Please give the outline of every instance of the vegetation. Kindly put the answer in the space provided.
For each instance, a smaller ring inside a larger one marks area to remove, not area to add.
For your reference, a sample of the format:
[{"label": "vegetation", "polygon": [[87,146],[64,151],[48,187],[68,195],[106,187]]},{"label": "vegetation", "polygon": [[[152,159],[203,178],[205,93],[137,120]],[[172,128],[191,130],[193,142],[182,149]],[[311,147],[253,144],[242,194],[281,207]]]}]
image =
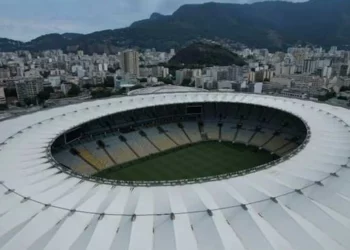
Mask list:
[{"label": "vegetation", "polygon": [[48,78],[49,75],[50,77],[50,71],[41,71],[40,74],[43,78]]},{"label": "vegetation", "polygon": [[158,81],[161,82],[162,82],[169,85],[173,85],[174,84],[172,79],[168,78],[160,77],[158,77]]},{"label": "vegetation", "polygon": [[105,78],[103,86],[104,84],[104,87],[114,87],[114,77],[109,76]]},{"label": "vegetation", "polygon": [[342,100],[348,101],[347,100],[349,99],[347,97],[343,96],[338,96],[337,99]]},{"label": "vegetation", "polygon": [[348,91],[350,91],[350,87],[348,86],[342,86],[340,89],[341,92]]},{"label": "vegetation", "polygon": [[140,180],[148,181],[153,180],[168,180],[187,179],[210,176],[234,172],[255,167],[268,162],[274,159],[272,155],[265,151],[259,151],[254,147],[247,146],[240,144],[233,144],[230,142],[203,142],[196,144],[188,145],[160,153],[149,157],[136,160],[132,162],[110,168],[96,174],[97,177],[120,180],[131,180],[135,181]]},{"label": "vegetation", "polygon": [[29,98],[24,98],[24,100],[23,100],[25,105],[27,106],[36,105],[37,103],[37,99],[35,98],[31,98],[27,97]]},{"label": "vegetation", "polygon": [[102,88],[98,88],[96,89],[92,91],[91,90],[91,95],[93,99],[104,98],[108,97],[112,95],[112,93],[111,89]]},{"label": "vegetation", "polygon": [[169,64],[176,65],[185,65],[186,68],[188,65],[205,66],[209,66],[218,65],[222,66],[233,65],[233,64],[241,66],[245,65],[245,61],[241,57],[234,53],[226,49],[219,45],[208,44],[204,43],[194,43],[189,46],[179,51],[169,62]]},{"label": "vegetation", "polygon": [[7,97],[17,97],[17,93],[16,88],[5,88],[4,90],[6,98]]},{"label": "vegetation", "polygon": [[79,95],[81,91],[79,86],[78,86],[75,84],[71,84],[71,89],[68,91],[67,96],[70,97],[74,97]]},{"label": "vegetation", "polygon": [[4,110],[8,109],[8,108],[7,104],[0,104],[0,110]]},{"label": "vegetation", "polygon": [[53,93],[54,93],[54,91],[53,87],[44,87],[44,89],[38,93],[37,97],[38,99],[39,104],[43,104],[44,102],[50,98],[50,94]]},{"label": "vegetation", "polygon": [[318,101],[326,101],[336,96],[336,93],[334,92],[327,92],[326,94],[318,97]]},{"label": "vegetation", "polygon": [[191,82],[191,79],[184,79],[181,84],[183,86],[189,86]]},{"label": "vegetation", "polygon": [[144,86],[140,85],[136,85],[132,87],[131,86],[130,91],[142,88],[144,88]]}]

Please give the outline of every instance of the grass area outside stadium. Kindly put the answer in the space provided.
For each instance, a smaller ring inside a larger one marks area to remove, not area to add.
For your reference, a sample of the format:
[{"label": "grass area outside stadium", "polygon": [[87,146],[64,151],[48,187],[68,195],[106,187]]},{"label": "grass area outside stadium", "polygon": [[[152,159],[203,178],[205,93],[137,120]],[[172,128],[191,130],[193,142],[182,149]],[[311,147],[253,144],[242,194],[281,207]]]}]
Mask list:
[{"label": "grass area outside stadium", "polygon": [[249,169],[267,163],[276,159],[276,156],[272,155],[268,152],[264,150],[259,150],[255,147],[229,142],[206,141],[198,143],[186,145],[145,157],[126,163],[112,167],[95,174],[96,177],[116,180],[131,181],[152,181],[188,179],[212,176],[223,174],[236,172],[242,170]]}]

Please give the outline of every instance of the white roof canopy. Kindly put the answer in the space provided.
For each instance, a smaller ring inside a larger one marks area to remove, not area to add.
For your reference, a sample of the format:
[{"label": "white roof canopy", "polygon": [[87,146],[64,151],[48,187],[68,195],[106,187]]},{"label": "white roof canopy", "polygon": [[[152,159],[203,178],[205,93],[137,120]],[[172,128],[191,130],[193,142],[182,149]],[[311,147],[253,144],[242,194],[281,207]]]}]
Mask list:
[{"label": "white roof canopy", "polygon": [[[224,250],[238,249],[242,250],[289,249],[311,250],[322,249],[343,250],[350,249],[350,171],[349,165],[350,149],[350,112],[345,109],[307,101],[259,95],[210,92],[194,92],[190,93],[169,93],[142,95],[94,101],[47,110],[10,119],[0,123],[0,246],[1,250],[27,249],[32,250],[72,249],[129,250]],[[55,167],[47,148],[57,136],[78,125],[94,119],[118,112],[149,106],[192,102],[237,102],[267,106],[283,110],[299,117],[305,121],[311,133],[308,143],[297,154],[271,168],[243,176],[217,181],[178,186],[161,186],[143,187],[113,186],[99,183],[72,176]]]}]

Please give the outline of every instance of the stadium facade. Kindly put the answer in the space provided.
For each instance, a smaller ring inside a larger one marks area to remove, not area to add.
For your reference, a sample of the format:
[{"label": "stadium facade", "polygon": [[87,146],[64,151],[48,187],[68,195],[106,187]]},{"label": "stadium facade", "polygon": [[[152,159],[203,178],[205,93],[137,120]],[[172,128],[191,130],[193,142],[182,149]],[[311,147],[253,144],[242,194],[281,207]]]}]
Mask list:
[{"label": "stadium facade", "polygon": [[[143,94],[141,95],[82,103],[34,113],[0,122],[0,250],[28,249],[33,250],[71,249],[164,250],[205,250],[238,249],[242,250],[319,249],[350,249],[350,127],[350,112],[346,109],[308,101],[261,95],[208,92]],[[299,146],[272,164],[248,174],[194,181],[189,183],[160,183],[156,185],[124,183],[117,184],[80,175],[59,164],[52,156],[51,145],[62,135],[89,121],[126,111],[153,106],[212,102],[219,103],[237,103],[264,106],[290,113],[304,122],[307,128],[305,139]]]}]

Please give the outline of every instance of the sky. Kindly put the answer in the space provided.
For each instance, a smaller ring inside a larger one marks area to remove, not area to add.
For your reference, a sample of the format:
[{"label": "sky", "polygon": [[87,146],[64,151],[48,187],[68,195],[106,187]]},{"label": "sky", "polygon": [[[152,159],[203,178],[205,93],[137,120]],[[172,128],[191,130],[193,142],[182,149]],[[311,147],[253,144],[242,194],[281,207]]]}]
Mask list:
[{"label": "sky", "polygon": [[[210,0],[0,0],[0,37],[4,37],[22,41],[28,41],[44,34],[72,32],[77,33],[87,33],[107,29],[115,29],[129,26],[133,22],[139,20],[148,18],[152,13],[157,12],[164,14],[171,14],[179,7],[184,4],[208,2]],[[222,0],[219,2],[238,3],[251,3],[259,0]],[[289,0],[296,2],[301,2],[306,0]]]}]

